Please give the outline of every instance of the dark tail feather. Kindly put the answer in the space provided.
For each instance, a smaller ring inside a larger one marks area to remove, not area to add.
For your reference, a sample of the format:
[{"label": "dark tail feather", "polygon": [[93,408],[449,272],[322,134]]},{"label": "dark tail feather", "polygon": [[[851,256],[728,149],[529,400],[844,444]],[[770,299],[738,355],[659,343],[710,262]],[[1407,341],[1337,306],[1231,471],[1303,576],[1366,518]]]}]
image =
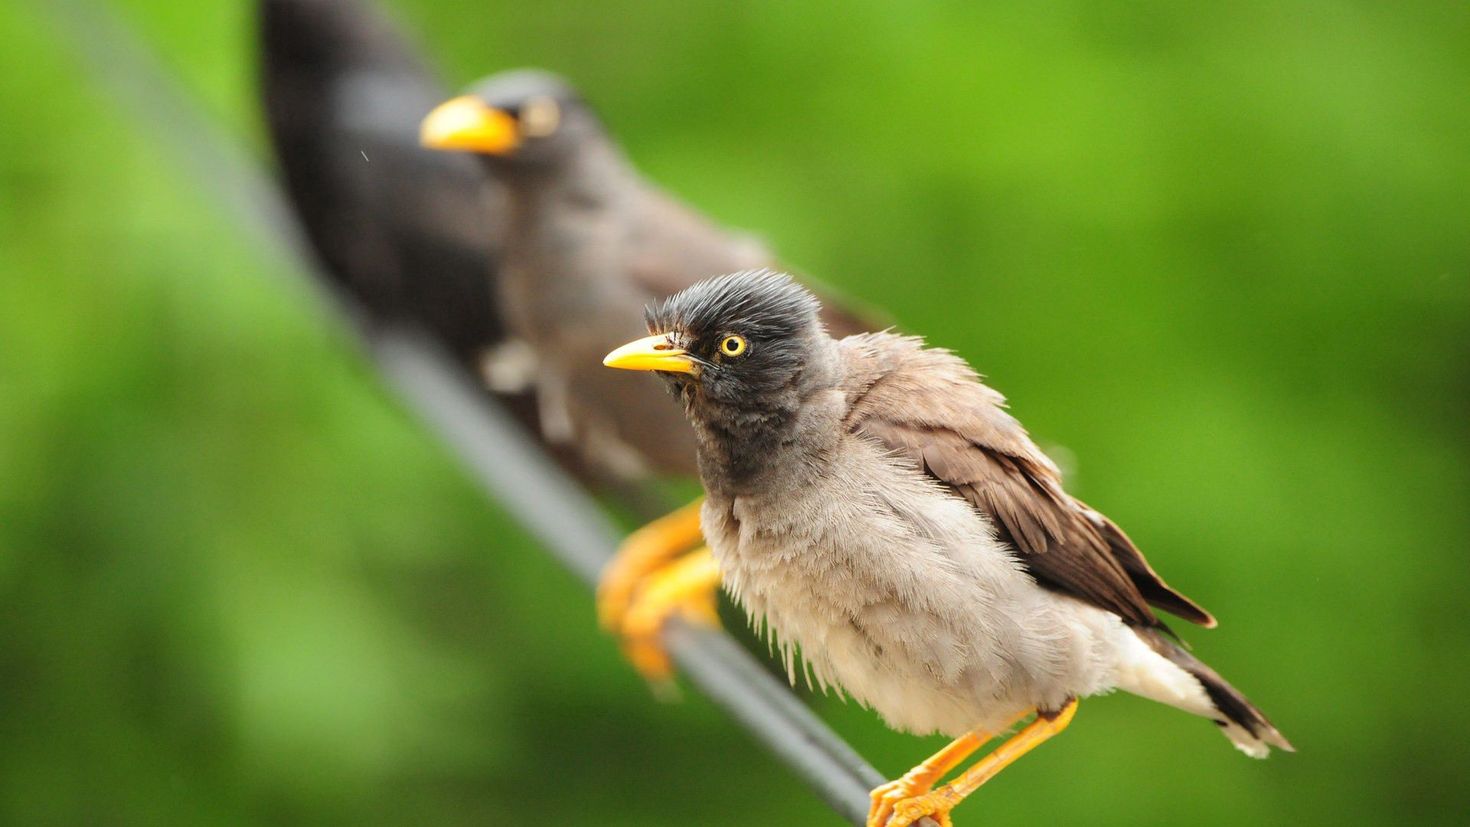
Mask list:
[{"label": "dark tail feather", "polygon": [[1135,628],[1135,632],[1158,653],[1196,678],[1200,683],[1220,716],[1216,720],[1226,735],[1240,750],[1253,757],[1266,757],[1271,746],[1291,753],[1295,751],[1291,744],[1258,708],[1213,669],[1186,650],[1166,634],[1156,629]]},{"label": "dark tail feather", "polygon": [[1108,544],[1115,558],[1122,566],[1140,593],[1150,605],[1162,609],[1188,621],[1211,629],[1217,625],[1215,618],[1206,610],[1181,593],[1171,587],[1152,569],[1136,546],[1123,530],[1101,513],[1084,506],[1088,517]]}]

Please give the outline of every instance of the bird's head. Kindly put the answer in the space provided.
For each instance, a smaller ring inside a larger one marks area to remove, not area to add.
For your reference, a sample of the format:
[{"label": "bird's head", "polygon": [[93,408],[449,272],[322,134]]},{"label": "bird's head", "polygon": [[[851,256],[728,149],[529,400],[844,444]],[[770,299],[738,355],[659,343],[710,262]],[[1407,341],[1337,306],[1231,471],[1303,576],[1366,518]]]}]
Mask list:
[{"label": "bird's head", "polygon": [[537,70],[518,70],[496,74],[476,84],[469,92],[439,105],[426,116],[420,126],[420,143],[431,149],[477,153],[492,165],[528,169],[554,164],[569,155],[580,141],[601,131],[597,116],[567,82],[553,74]]},{"label": "bird's head", "polygon": [[726,409],[775,411],[798,403],[803,389],[801,381],[826,334],[818,318],[819,300],[788,276],[761,269],[721,276],[702,281],[648,308],[646,319],[650,336],[629,343],[608,354],[603,363],[609,367],[658,372],[692,409],[707,401]]}]

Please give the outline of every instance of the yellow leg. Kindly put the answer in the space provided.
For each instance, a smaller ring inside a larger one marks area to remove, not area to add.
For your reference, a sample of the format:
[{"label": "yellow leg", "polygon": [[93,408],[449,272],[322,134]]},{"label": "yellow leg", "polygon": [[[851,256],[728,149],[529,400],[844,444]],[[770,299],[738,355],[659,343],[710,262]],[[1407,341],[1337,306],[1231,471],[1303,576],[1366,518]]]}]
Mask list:
[{"label": "yellow leg", "polygon": [[619,631],[640,584],[649,574],[666,565],[677,556],[699,545],[702,539],[700,527],[700,499],[650,523],[629,535],[603,570],[597,592],[597,607],[600,624],[610,631]]},{"label": "yellow leg", "polygon": [[[994,737],[995,733],[972,732],[958,738],[912,769],[902,777],[879,786],[870,793],[871,805],[866,827],[886,827],[897,802],[928,792],[939,779]],[[1032,713],[1028,710],[1017,716],[1000,729],[1004,731]]]},{"label": "yellow leg", "polygon": [[625,616],[620,630],[624,651],[637,670],[656,687],[667,686],[672,674],[672,664],[661,642],[662,629],[666,620],[675,614],[703,623],[718,624],[714,594],[720,583],[720,575],[709,548],[702,548],[650,575]]},{"label": "yellow leg", "polygon": [[1077,704],[1074,698],[1055,714],[1039,714],[1035,720],[983,758],[953,781],[933,791],[896,802],[887,827],[907,827],[925,816],[930,816],[943,827],[953,827],[949,812],[966,797],[1027,752],[1066,728],[1075,713]]}]

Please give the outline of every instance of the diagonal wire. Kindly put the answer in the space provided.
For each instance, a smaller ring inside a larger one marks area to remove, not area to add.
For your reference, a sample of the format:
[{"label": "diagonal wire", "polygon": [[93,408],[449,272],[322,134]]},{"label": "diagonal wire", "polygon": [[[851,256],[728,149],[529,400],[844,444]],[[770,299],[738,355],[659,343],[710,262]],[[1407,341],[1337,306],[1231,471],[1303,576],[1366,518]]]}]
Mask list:
[{"label": "diagonal wire", "polygon": [[[520,520],[554,557],[590,587],[615,547],[618,532],[594,499],[549,461],[508,414],[495,405],[427,336],[414,329],[377,324],[357,326],[378,367],[402,398],[445,442],[484,490]],[[108,9],[88,0],[36,0],[35,5],[54,21],[63,40],[73,47],[96,82],[160,143],[208,196],[266,251],[333,299],[329,304],[346,317],[362,318],[363,312],[321,276],[276,185],[236,138],[214,124],[128,25]],[[666,632],[666,645],[688,679],[798,775],[845,820],[863,825],[868,807],[868,790],[885,780],[724,631],[671,622]]]}]

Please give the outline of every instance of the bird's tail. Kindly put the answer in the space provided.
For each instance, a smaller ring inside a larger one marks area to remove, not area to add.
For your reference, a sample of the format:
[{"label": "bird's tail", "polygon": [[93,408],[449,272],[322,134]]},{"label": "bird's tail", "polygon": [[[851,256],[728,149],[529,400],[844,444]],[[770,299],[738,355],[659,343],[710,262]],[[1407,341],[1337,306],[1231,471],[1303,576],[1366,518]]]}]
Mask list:
[{"label": "bird's tail", "polygon": [[1133,631],[1156,653],[1187,673],[1201,685],[1212,708],[1212,717],[1235,746],[1250,757],[1265,758],[1271,747],[1287,751],[1295,751],[1291,744],[1256,706],[1214,670],[1190,653],[1160,629],[1134,627]]}]

